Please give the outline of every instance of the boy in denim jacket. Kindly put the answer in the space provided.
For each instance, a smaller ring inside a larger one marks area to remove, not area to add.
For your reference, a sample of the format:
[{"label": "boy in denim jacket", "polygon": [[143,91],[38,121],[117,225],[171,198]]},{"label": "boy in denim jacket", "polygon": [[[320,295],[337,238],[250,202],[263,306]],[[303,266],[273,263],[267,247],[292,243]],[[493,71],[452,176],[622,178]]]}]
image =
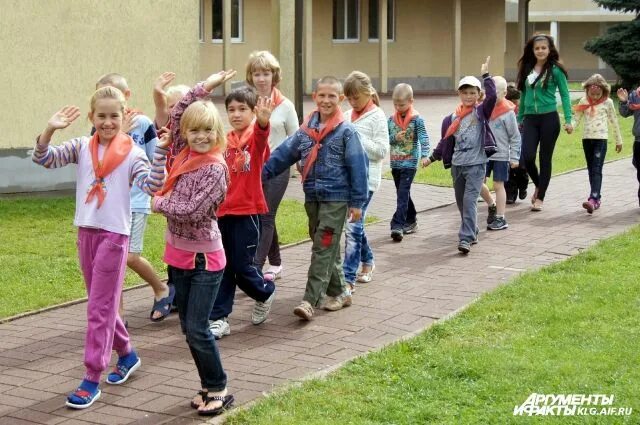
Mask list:
[{"label": "boy in denim jacket", "polygon": [[273,178],[300,160],[302,167],[302,179],[305,196],[305,208],[308,218],[309,233],[313,242],[312,255],[304,297],[300,305],[294,309],[294,314],[305,320],[311,320],[325,293],[328,297],[324,305],[324,310],[335,311],[351,305],[352,299],[345,282],[340,255],[340,240],[346,216],[353,222],[361,217],[361,209],[368,197],[368,159],[355,128],[349,123],[344,122],[340,106],[344,96],[341,83],[334,77],[323,77],[318,82],[312,96],[318,108],[310,114],[297,132],[282,143],[273,153],[263,168],[262,181]]}]

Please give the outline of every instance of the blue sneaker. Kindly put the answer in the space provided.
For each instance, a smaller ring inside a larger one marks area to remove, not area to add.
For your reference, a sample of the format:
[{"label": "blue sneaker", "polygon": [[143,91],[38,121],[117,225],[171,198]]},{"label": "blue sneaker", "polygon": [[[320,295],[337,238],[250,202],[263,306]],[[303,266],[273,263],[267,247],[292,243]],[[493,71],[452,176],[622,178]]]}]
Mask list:
[{"label": "blue sneaker", "polygon": [[127,355],[119,358],[114,370],[108,376],[106,380],[107,384],[118,385],[125,383],[133,372],[141,366],[141,360],[135,351],[133,350]]},{"label": "blue sneaker", "polygon": [[85,409],[89,407],[101,397],[101,391],[98,387],[98,383],[89,381],[85,379],[76,390],[67,397],[66,406],[76,409]]}]

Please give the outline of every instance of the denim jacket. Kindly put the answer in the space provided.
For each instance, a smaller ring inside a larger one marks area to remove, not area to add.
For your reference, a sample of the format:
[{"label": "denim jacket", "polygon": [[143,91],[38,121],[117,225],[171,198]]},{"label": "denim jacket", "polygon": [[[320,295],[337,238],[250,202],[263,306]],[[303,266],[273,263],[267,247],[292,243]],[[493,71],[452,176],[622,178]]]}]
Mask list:
[{"label": "denim jacket", "polygon": [[[343,122],[322,140],[316,161],[303,184],[306,202],[347,202],[350,208],[362,208],[368,197],[368,159],[357,132],[352,124]],[[300,128],[296,133],[289,137],[273,152],[263,168],[262,177],[263,181],[273,178],[298,161],[304,166],[315,142]],[[319,124],[319,114],[315,112],[309,123],[309,128],[317,128]]]},{"label": "denim jacket", "polygon": [[[489,74],[485,74],[483,77],[486,94],[484,101],[475,107],[474,113],[482,124],[482,141],[487,158],[491,156],[498,151],[495,138],[489,125],[491,115],[497,99],[495,84],[492,78]],[[452,135],[445,139],[444,136],[453,120],[453,115],[447,115],[442,122],[441,133],[442,138],[433,152],[430,158],[431,161],[442,160],[445,169],[450,168],[453,156],[455,141],[455,136]]]}]

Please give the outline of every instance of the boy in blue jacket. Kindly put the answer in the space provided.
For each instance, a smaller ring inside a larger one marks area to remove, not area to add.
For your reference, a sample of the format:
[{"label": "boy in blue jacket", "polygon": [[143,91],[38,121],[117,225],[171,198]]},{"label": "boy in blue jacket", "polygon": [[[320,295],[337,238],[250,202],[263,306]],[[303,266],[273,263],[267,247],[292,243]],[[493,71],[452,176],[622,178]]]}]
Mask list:
[{"label": "boy in blue jacket", "polygon": [[480,68],[487,96],[480,104],[481,92],[481,82],[473,76],[462,77],[458,85],[458,92],[461,102],[455,113],[444,118],[442,125],[442,139],[425,165],[426,167],[433,161],[443,159],[445,169],[450,166],[457,205],[461,216],[458,249],[462,254],[468,254],[472,244],[477,243],[478,228],[477,223],[477,200],[483,183],[488,157],[496,153],[496,143],[489,125],[489,121],[496,102],[496,91],[495,84],[488,71],[490,56]]},{"label": "boy in blue jacket", "polygon": [[273,153],[263,168],[262,181],[273,178],[300,160],[302,167],[302,180],[305,197],[305,208],[308,218],[309,234],[313,242],[311,259],[305,293],[301,304],[294,309],[294,314],[305,320],[311,320],[325,293],[327,297],[323,307],[327,310],[334,311],[351,305],[352,299],[345,282],[340,255],[340,240],[346,216],[354,223],[361,217],[361,209],[368,197],[368,160],[357,132],[351,124],[344,122],[340,106],[344,96],[341,83],[334,77],[326,76],[318,81],[312,96],[318,108],[310,114],[297,132],[282,143]]}]

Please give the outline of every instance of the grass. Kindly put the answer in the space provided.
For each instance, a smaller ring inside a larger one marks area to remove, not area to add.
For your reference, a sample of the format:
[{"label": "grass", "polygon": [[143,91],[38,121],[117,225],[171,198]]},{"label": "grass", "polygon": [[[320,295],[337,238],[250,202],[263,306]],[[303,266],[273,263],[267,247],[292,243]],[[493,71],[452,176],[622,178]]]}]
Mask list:
[{"label": "grass", "polygon": [[[248,410],[239,410],[226,420],[225,424],[324,424],[328,423],[373,424],[523,424],[539,423],[568,424],[638,423],[640,380],[637,351],[640,340],[637,324],[640,320],[640,287],[637,283],[640,265],[636,258],[640,247],[640,227],[628,233],[612,238],[577,256],[535,272],[529,272],[485,295],[463,312],[448,321],[437,324],[413,339],[391,345],[381,351],[356,359],[324,379],[315,379],[263,399]],[[531,393],[546,394],[613,394],[615,408],[632,407],[634,413],[628,417],[591,416],[534,418],[513,416],[514,406],[523,404]]]},{"label": "grass", "polygon": [[[3,276],[0,288],[0,318],[6,317],[85,297],[85,290],[78,264],[75,239],[77,231],[73,225],[74,197],[55,198],[21,198],[0,200],[0,262],[3,266]],[[277,225],[281,245],[308,239],[307,219],[303,204],[293,200],[283,200],[277,215]],[[166,267],[162,261],[164,246],[165,219],[161,215],[153,214],[149,220],[145,234],[144,255],[152,264],[161,277],[166,277]],[[140,278],[128,269],[124,285],[131,286],[140,283]],[[367,222],[375,221],[376,217],[367,217]]]},{"label": "grass", "polygon": [[[577,169],[586,167],[582,145],[582,125],[570,135],[562,131],[557,141],[553,157],[553,175]],[[441,161],[438,161],[426,168],[419,168],[414,179],[415,182],[448,187],[452,186],[450,169],[445,170]],[[619,116],[618,120],[620,127],[622,136],[625,143],[621,153],[616,153],[614,147],[613,135],[611,133],[607,154],[608,161],[624,158],[632,156],[632,148],[633,140],[631,135],[632,133],[633,119],[626,119]],[[434,149],[440,139],[433,135],[431,136]],[[385,176],[385,178],[391,178],[390,171]],[[560,112],[562,121],[562,112]]]}]

